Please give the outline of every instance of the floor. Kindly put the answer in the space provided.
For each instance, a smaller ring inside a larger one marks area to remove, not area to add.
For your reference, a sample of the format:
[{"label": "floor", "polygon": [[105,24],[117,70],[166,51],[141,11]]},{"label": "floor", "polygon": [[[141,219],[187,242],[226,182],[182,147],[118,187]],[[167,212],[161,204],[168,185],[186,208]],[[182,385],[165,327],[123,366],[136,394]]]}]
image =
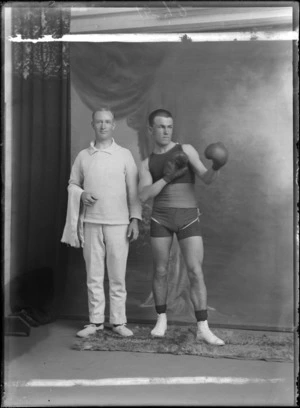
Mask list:
[{"label": "floor", "polygon": [[293,364],[287,363],[206,358],[191,356],[179,356],[163,354],[87,351],[75,351],[70,348],[75,339],[74,335],[84,322],[73,320],[58,320],[53,323],[35,328],[31,328],[30,336],[5,336],[4,343],[5,362],[4,367],[4,376],[5,384],[2,403],[4,407],[107,406],[150,406],[160,405],[179,406],[183,405],[244,406],[295,406],[295,369]]}]

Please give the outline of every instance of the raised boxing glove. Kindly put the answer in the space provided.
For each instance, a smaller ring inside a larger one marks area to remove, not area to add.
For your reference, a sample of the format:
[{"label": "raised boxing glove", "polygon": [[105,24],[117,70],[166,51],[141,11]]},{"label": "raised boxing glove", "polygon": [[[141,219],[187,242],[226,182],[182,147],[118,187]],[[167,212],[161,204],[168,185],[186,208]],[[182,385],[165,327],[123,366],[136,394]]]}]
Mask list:
[{"label": "raised boxing glove", "polygon": [[219,142],[211,144],[206,148],[204,153],[206,158],[212,160],[213,162],[212,168],[216,171],[220,169],[221,167],[225,165],[228,159],[228,152],[226,148],[223,143]]}]

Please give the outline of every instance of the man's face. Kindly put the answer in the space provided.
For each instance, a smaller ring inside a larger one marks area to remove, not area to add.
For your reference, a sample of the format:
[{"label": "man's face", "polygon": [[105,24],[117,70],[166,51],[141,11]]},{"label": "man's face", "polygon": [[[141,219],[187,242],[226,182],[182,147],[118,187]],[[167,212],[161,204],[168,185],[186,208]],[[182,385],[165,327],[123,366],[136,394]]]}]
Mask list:
[{"label": "man's face", "polygon": [[152,135],[156,144],[160,146],[165,146],[169,144],[171,142],[173,130],[173,119],[159,116],[155,116],[153,126],[149,128]]},{"label": "man's face", "polygon": [[115,121],[114,121],[112,113],[108,111],[98,111],[94,113],[94,118],[92,122],[92,126],[95,132],[95,136],[97,141],[104,141],[109,139],[112,138],[112,133],[115,127]]}]

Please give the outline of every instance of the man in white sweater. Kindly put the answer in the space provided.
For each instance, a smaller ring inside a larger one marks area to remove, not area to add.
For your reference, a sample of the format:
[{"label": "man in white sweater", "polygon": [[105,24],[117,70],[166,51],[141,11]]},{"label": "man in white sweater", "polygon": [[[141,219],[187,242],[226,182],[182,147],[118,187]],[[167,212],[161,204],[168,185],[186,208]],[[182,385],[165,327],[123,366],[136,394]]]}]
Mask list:
[{"label": "man in white sweater", "polygon": [[130,242],[137,239],[139,233],[138,222],[141,218],[141,205],[137,195],[138,173],[137,168],[131,152],[127,149],[120,146],[115,142],[112,135],[116,125],[113,113],[107,108],[102,108],[92,113],[92,124],[95,134],[95,141],[91,142],[90,147],[81,151],[74,161],[68,187],[69,197],[73,190],[80,194],[83,222],[83,233],[81,240],[87,275],[89,318],[89,324],[76,334],[80,337],[87,337],[104,328],[105,310],[104,277],[106,264],[109,280],[110,316],[109,320],[113,327],[113,331],[122,336],[132,336],[133,332],[126,327],[126,289],[125,280],[127,259]]}]

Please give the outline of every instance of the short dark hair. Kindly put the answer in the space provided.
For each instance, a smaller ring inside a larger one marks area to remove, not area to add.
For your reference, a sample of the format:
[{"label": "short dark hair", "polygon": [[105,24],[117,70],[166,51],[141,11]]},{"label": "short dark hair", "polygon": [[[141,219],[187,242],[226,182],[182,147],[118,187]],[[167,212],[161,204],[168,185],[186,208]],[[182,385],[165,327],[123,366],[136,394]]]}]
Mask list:
[{"label": "short dark hair", "polygon": [[155,117],[159,116],[167,118],[173,118],[171,113],[167,110],[163,109],[158,109],[151,112],[148,118],[149,125],[152,127],[153,126]]},{"label": "short dark hair", "polygon": [[98,108],[92,112],[92,120],[94,120],[94,115],[95,117],[96,112],[102,112],[100,111],[109,112],[112,114],[113,120],[115,120],[114,114],[110,107],[108,106],[103,106]]}]

